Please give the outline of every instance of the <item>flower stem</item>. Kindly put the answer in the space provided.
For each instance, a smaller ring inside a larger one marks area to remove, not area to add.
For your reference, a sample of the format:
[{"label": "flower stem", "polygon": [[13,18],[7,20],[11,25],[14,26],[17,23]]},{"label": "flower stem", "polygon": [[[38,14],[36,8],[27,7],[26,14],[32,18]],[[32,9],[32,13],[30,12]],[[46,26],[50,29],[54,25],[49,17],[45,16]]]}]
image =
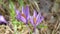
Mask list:
[{"label": "flower stem", "polygon": [[26,26],[28,29],[29,34],[30,34],[30,29],[27,23]]},{"label": "flower stem", "polygon": [[36,28],[34,28],[34,34],[36,34]]},{"label": "flower stem", "polygon": [[14,32],[15,30],[14,34],[18,34],[17,31],[17,25],[15,23],[14,28]]}]

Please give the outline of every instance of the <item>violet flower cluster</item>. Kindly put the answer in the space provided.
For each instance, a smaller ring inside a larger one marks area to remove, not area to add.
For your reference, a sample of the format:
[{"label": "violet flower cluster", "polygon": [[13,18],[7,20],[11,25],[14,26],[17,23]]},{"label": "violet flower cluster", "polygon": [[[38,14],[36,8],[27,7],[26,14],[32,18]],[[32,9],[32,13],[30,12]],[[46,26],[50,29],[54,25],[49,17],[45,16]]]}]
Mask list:
[{"label": "violet flower cluster", "polygon": [[34,27],[35,27],[42,22],[44,18],[43,17],[41,14],[41,13],[36,14],[38,13],[34,10],[33,16],[30,16],[29,7],[27,4],[26,7],[22,6],[22,12],[20,12],[20,11],[16,9],[15,13],[16,11],[16,16],[17,20],[21,21],[26,24],[28,24],[28,19],[30,21],[33,26]]},{"label": "violet flower cluster", "polygon": [[36,14],[38,13],[34,10],[33,16],[30,16],[29,8],[28,4],[25,8],[22,6],[22,12],[20,12],[20,11],[16,9],[16,17],[19,21],[23,21],[22,22],[27,24],[28,23],[28,19],[34,27],[35,27],[40,23],[42,22],[44,18],[43,17],[41,14],[41,13]]},{"label": "violet flower cluster", "polygon": [[[35,9],[33,12],[33,16],[30,15],[29,6],[27,4],[26,7],[22,6],[22,11],[21,12],[17,9],[15,9],[16,17],[16,19],[26,24],[28,24],[28,21],[30,21],[30,22],[35,29],[36,27],[36,26],[40,24],[43,20],[45,18],[40,14],[42,13],[38,13],[38,15]],[[7,24],[7,22],[3,16],[1,14],[0,16],[0,24]]]}]

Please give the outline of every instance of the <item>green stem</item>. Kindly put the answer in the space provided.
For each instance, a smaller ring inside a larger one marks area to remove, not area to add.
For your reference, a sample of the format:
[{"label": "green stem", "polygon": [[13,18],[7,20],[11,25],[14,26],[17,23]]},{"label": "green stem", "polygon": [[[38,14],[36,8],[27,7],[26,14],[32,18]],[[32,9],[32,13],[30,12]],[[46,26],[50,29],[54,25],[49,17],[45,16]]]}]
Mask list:
[{"label": "green stem", "polygon": [[28,25],[26,24],[27,29],[28,27],[29,34],[30,34],[30,29]]},{"label": "green stem", "polygon": [[14,32],[15,30],[14,34],[18,34],[17,31],[17,25],[15,23],[14,28]]}]

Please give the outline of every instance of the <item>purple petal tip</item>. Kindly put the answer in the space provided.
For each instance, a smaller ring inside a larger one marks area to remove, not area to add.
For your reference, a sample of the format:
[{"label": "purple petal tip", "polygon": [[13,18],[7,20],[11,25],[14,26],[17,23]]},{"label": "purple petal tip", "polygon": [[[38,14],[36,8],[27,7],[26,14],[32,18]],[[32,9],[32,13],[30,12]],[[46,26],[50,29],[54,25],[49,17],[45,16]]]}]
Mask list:
[{"label": "purple petal tip", "polygon": [[7,22],[1,14],[0,17],[0,24],[6,24]]}]

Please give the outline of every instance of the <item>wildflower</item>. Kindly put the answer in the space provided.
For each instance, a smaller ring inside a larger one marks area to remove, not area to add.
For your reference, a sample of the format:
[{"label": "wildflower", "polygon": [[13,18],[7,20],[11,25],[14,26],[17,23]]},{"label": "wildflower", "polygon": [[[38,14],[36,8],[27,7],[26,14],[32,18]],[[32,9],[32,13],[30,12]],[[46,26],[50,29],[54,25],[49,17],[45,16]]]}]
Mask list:
[{"label": "wildflower", "polygon": [[34,13],[33,16],[30,16],[30,21],[33,26],[33,27],[37,28],[35,27],[43,21],[43,16],[41,16],[40,12],[38,15],[37,13],[34,9]]},{"label": "wildflower", "polygon": [[0,24],[7,24],[7,22],[3,16],[1,14],[0,16]]},{"label": "wildflower", "polygon": [[22,12],[19,12],[19,10],[16,10],[16,16],[17,14],[16,18],[20,21],[25,22],[23,23],[28,23],[29,15],[29,6],[26,6],[25,9],[22,5]]}]

